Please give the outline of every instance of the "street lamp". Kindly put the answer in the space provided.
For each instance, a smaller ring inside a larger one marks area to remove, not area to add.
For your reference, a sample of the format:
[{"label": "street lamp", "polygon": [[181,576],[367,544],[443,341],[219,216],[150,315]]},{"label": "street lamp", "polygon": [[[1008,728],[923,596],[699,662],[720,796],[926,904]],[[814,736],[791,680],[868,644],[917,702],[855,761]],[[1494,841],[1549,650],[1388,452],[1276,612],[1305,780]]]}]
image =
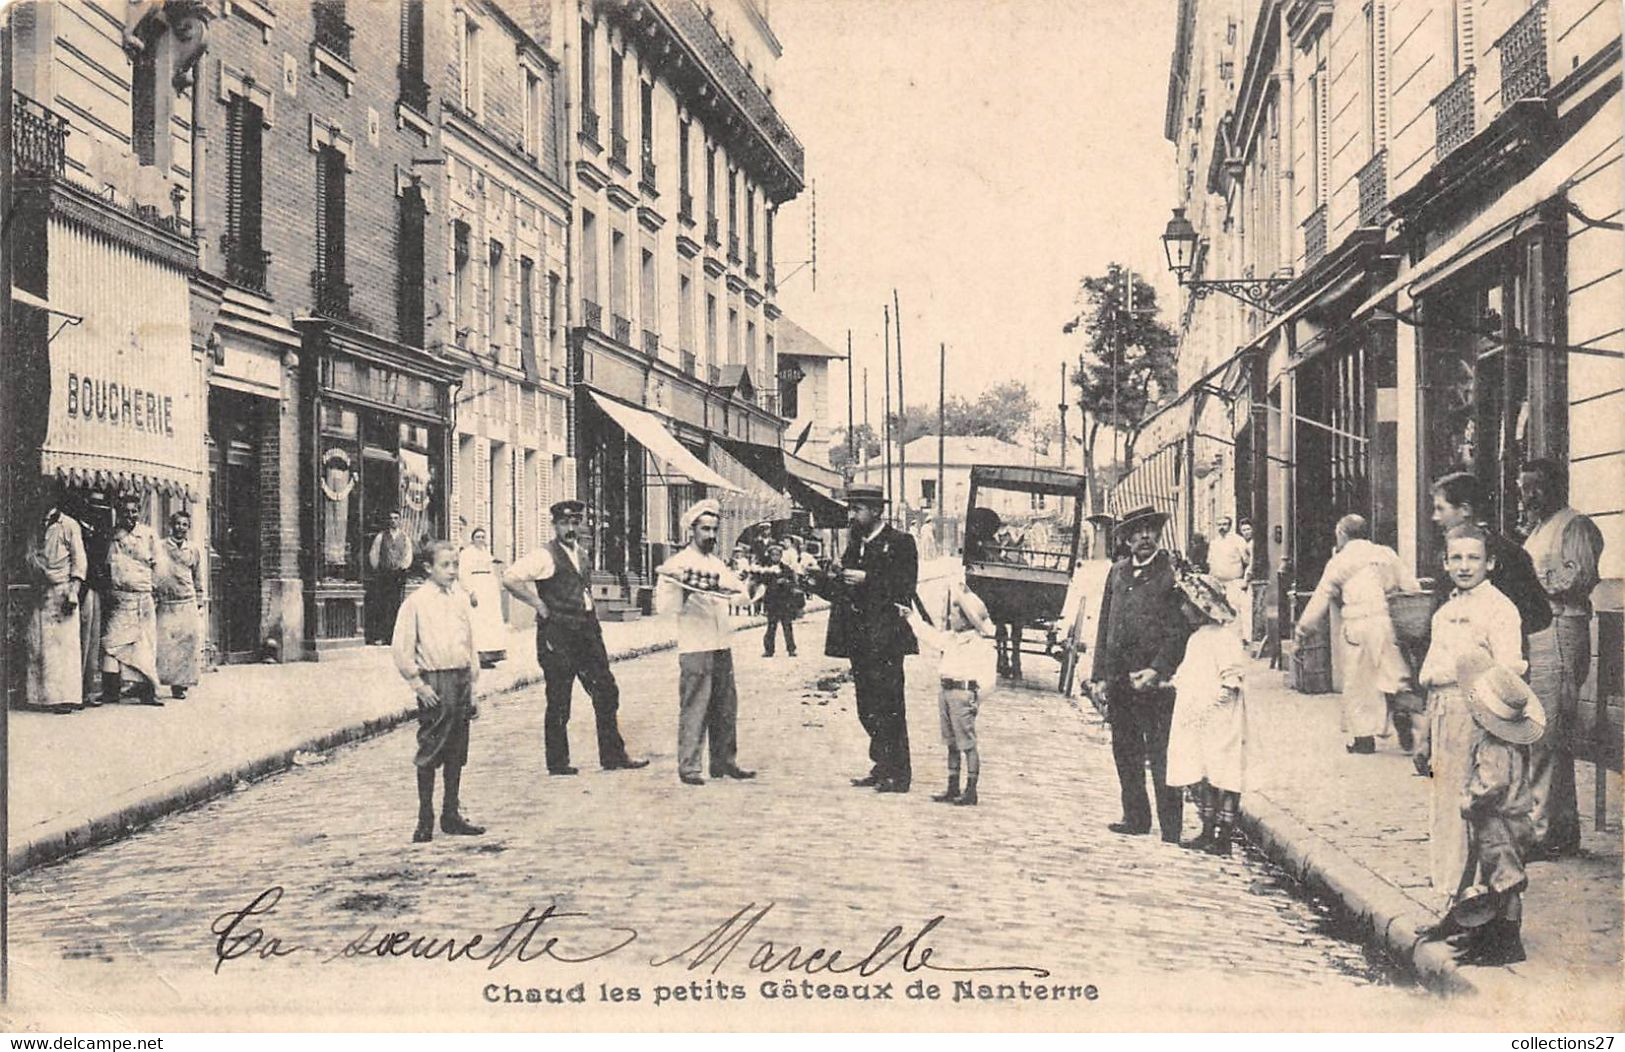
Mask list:
[{"label": "street lamp", "polygon": [[1186,279],[1193,267],[1199,240],[1197,232],[1180,207],[1176,207],[1162,237],[1169,268],[1181,286],[1189,289],[1194,297],[1203,298],[1214,292],[1224,293],[1254,308],[1273,314],[1280,313],[1268,303],[1273,294],[1287,284],[1289,279],[1276,277],[1236,279]]}]

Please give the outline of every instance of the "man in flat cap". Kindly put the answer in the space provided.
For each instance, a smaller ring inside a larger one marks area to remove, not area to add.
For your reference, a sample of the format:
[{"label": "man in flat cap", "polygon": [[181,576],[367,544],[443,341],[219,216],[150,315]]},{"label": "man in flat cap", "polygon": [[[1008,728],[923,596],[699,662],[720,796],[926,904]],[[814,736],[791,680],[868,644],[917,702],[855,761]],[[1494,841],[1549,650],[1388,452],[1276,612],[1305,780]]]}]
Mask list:
[{"label": "man in flat cap", "polygon": [[919,557],[911,536],[888,525],[883,516],[884,498],[879,485],[852,484],[844,495],[852,513],[847,546],[841,560],[843,590],[833,596],[825,655],[851,660],[859,721],[870,738],[871,771],[852,784],[892,793],[907,793],[912,779],[904,694],[904,656],[918,653],[918,643],[904,616],[915,598]]},{"label": "man in flat cap", "polygon": [[1167,515],[1148,506],[1125,513],[1114,531],[1129,544],[1129,554],[1115,563],[1108,575],[1099,615],[1092,677],[1094,697],[1105,697],[1123,810],[1122,819],[1107,826],[1115,833],[1142,836],[1151,830],[1152,815],[1145,784],[1145,769],[1149,758],[1159,827],[1164,841],[1179,842],[1182,811],[1181,790],[1166,785],[1167,752],[1175,700],[1170,681],[1182,658],[1191,629],[1183,618],[1171,555],[1159,546]]},{"label": "man in flat cap", "polygon": [[[746,585],[716,553],[722,511],[716,500],[706,499],[696,503],[684,514],[682,523],[690,544],[660,567],[655,599],[658,611],[676,618],[679,673],[678,774],[683,785],[701,786],[701,741],[709,740],[709,770],[712,778],[751,779],[756,772],[742,769],[736,764],[736,731],[737,705],[732,646],[733,627],[730,615],[730,592],[736,596],[746,591]],[[719,591],[713,595],[682,586],[677,580],[686,570],[715,576]]]},{"label": "man in flat cap", "polygon": [[604,770],[637,769],[648,765],[647,759],[630,759],[618,728],[619,688],[610,670],[607,652],[588,587],[590,572],[585,552],[576,543],[586,507],[578,500],[564,500],[551,505],[554,539],[514,562],[503,575],[503,587],[537,612],[537,657],[544,676],[546,703],[544,726],[547,769],[551,775],[575,775],[579,770],[570,764],[568,727],[574,683],[578,677],[592,701],[595,713],[599,760]]}]

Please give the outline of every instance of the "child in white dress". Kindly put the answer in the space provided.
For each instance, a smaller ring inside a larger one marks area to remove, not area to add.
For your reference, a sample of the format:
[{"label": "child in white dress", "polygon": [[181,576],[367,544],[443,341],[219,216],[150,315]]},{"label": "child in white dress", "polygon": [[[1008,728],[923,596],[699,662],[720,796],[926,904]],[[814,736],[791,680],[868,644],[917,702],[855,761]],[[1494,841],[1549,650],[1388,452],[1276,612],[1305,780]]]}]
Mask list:
[{"label": "child in white dress", "polygon": [[1183,569],[1177,576],[1182,611],[1194,629],[1186,644],[1185,655],[1172,680],[1176,697],[1168,748],[1166,776],[1168,786],[1190,786],[1204,824],[1201,834],[1181,846],[1220,856],[1229,856],[1244,782],[1244,751],[1246,738],[1245,677],[1246,652],[1234,623],[1237,614],[1228,602],[1223,586],[1214,578]]}]

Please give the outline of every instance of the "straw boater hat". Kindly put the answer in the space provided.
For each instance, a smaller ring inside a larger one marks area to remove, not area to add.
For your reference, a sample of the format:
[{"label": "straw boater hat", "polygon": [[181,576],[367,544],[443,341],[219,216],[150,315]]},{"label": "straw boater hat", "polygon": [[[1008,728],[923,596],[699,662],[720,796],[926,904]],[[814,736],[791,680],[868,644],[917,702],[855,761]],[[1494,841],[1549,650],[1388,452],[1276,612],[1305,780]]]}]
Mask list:
[{"label": "straw boater hat", "polygon": [[1183,568],[1176,575],[1176,585],[1187,600],[1209,618],[1221,625],[1235,620],[1238,615],[1227,599],[1222,585],[1213,577]]},{"label": "straw boater hat", "polygon": [[847,504],[861,503],[879,506],[887,503],[882,487],[878,484],[864,483],[852,483],[845,488],[844,499]]},{"label": "straw boater hat", "polygon": [[1464,691],[1474,720],[1489,733],[1512,744],[1528,745],[1538,741],[1545,733],[1547,719],[1542,703],[1525,682],[1503,666],[1494,663],[1483,650],[1473,650],[1457,661],[1457,681]]},{"label": "straw boater hat", "polygon": [[1126,512],[1115,524],[1115,531],[1119,536],[1126,537],[1142,526],[1148,526],[1160,531],[1168,520],[1168,514],[1157,510],[1149,504]]}]

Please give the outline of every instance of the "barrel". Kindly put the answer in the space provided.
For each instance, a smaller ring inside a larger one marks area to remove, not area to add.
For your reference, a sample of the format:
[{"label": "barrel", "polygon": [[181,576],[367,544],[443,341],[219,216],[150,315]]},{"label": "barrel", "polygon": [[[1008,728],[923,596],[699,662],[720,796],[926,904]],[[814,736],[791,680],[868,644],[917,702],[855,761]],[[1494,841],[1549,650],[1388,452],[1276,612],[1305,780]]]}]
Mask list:
[{"label": "barrel", "polygon": [[1323,694],[1333,692],[1330,637],[1325,627],[1322,623],[1308,633],[1302,636],[1292,655],[1291,680],[1293,689],[1303,694]]}]

